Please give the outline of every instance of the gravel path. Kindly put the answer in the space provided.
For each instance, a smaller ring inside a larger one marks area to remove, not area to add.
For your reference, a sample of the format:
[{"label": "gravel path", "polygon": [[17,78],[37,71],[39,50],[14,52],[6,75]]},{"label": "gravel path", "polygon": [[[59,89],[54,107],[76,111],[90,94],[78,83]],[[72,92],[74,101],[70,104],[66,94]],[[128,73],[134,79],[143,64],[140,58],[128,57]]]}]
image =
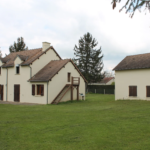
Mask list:
[{"label": "gravel path", "polygon": [[4,101],[0,100],[0,104],[6,104],[19,105],[42,105],[40,104],[32,103],[28,103],[16,102]]}]

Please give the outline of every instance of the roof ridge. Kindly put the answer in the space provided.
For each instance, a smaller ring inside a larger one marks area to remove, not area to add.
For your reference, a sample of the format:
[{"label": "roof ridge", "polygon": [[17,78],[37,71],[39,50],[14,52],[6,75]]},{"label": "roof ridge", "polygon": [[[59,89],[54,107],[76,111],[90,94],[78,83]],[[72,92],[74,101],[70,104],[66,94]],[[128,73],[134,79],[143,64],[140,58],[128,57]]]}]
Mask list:
[{"label": "roof ridge", "polygon": [[[33,51],[41,49],[42,48],[39,48],[37,49],[26,50],[15,52],[13,52],[2,58],[4,58],[9,57],[11,54],[16,55],[14,54],[18,55],[17,53],[22,53],[28,51]],[[19,54],[20,55],[22,54]]]},{"label": "roof ridge", "polygon": [[142,53],[144,54],[140,54],[130,55],[125,56],[127,57],[140,55],[150,54],[150,53]]},{"label": "roof ridge", "polygon": [[[11,52],[14,54],[27,51],[32,51],[41,49],[43,48],[35,48],[35,49],[23,50],[23,51]],[[11,53],[10,52],[10,54],[11,54]],[[7,56],[8,56],[8,55],[7,54]]]}]

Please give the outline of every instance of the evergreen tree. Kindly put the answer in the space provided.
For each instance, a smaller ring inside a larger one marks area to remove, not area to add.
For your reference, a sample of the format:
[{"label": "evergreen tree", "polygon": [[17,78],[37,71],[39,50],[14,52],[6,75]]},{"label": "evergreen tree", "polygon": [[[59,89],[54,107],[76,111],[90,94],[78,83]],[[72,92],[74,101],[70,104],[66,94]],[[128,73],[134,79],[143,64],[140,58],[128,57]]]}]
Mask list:
[{"label": "evergreen tree", "polygon": [[9,47],[9,49],[10,53],[15,52],[21,51],[28,50],[28,48],[24,42],[24,41],[23,37],[21,37],[17,39],[17,44],[15,41],[14,44]]},{"label": "evergreen tree", "polygon": [[81,72],[88,82],[100,82],[104,77],[104,73],[102,73],[103,65],[103,60],[102,62],[103,55],[101,55],[102,51],[101,52],[101,47],[98,49],[96,49],[96,47],[98,44],[98,43],[95,38],[94,39],[90,33],[88,33],[79,39],[78,47],[76,44],[74,48],[75,53],[74,51],[75,58],[73,58],[73,60],[77,66],[78,68]]}]

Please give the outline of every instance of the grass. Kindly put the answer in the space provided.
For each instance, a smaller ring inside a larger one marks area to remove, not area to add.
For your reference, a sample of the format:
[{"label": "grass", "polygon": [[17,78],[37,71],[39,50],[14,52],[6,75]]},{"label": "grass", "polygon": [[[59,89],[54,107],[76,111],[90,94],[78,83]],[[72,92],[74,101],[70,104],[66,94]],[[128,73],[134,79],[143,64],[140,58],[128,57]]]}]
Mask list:
[{"label": "grass", "polygon": [[60,103],[59,105],[36,105],[32,106],[20,105],[8,105],[0,104],[0,150],[48,150],[46,149],[53,150],[146,150],[150,149],[150,101],[115,101],[113,95],[88,94],[85,101]]}]

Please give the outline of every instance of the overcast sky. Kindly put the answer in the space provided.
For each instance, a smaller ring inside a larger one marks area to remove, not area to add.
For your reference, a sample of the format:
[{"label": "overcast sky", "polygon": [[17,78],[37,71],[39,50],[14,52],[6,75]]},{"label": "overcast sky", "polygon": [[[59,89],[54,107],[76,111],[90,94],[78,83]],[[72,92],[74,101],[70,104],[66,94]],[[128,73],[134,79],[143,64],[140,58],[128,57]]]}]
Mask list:
[{"label": "overcast sky", "polygon": [[17,41],[17,38],[22,36],[24,38],[25,42],[29,49],[39,48],[42,47],[42,42],[46,41],[51,43],[56,50],[62,58],[74,58],[74,53],[73,48],[78,41],[85,33],[89,32],[97,39],[98,43],[98,49],[101,45],[102,49],[102,52],[104,55],[103,61],[104,65],[104,70],[111,71],[125,56],[143,53],[150,53],[150,44],[149,40],[150,30],[150,13],[145,14],[145,12],[141,13],[137,11],[132,19],[129,18],[129,14],[125,14],[124,12],[119,13],[119,10],[123,4],[123,2],[117,6],[116,10],[112,10],[111,1],[113,0],[0,0],[0,49],[4,55],[9,53],[9,46],[15,42],[13,41]]}]

